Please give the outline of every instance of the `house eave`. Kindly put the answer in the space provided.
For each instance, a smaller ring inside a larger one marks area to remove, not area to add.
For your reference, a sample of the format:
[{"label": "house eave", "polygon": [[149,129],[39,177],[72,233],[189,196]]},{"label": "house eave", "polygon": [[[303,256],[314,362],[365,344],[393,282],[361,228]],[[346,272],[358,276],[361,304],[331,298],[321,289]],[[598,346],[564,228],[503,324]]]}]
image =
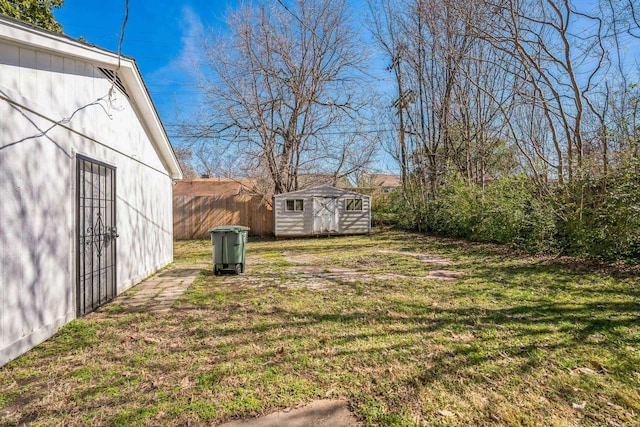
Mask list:
[{"label": "house eave", "polygon": [[124,82],[131,100],[132,105],[141,120],[169,175],[174,180],[183,179],[183,174],[168,137],[134,59],[91,45],[78,41],[67,36],[42,29],[5,16],[0,15],[0,40],[19,46],[53,54],[63,57],[88,62],[98,67],[108,68],[114,70],[118,70],[118,75]]}]

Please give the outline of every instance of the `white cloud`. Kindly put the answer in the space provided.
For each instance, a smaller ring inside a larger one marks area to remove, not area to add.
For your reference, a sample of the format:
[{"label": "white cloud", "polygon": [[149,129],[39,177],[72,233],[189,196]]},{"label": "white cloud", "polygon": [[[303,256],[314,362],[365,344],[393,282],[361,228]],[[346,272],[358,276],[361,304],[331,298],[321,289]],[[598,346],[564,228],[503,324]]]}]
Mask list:
[{"label": "white cloud", "polygon": [[177,111],[184,110],[185,106],[195,104],[198,94],[193,81],[193,75],[188,71],[194,68],[194,59],[203,48],[204,26],[200,17],[190,6],[183,6],[179,27],[181,34],[179,38],[180,42],[180,50],[176,56],[169,60],[167,64],[146,75],[145,79],[161,116],[165,122],[169,121],[173,122]]}]

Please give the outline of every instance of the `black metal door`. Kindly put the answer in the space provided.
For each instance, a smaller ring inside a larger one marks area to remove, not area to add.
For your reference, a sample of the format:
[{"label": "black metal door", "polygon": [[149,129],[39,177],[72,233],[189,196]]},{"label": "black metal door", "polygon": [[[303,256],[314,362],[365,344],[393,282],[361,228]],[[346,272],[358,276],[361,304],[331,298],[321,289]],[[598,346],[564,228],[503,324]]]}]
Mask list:
[{"label": "black metal door", "polygon": [[99,162],[77,155],[77,237],[77,315],[81,316],[94,310],[116,296],[116,240],[117,234],[115,197],[116,193],[115,178],[115,168]]}]

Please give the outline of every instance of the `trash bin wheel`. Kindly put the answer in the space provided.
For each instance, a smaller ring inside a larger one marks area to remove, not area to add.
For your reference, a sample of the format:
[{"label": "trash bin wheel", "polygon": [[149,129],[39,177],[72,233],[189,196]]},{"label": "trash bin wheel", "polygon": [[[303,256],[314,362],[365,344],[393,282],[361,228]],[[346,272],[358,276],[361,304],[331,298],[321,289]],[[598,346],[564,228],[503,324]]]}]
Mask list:
[{"label": "trash bin wheel", "polygon": [[241,274],[243,271],[242,265],[243,264],[239,263],[235,265],[235,270],[236,274]]},{"label": "trash bin wheel", "polygon": [[218,276],[222,273],[221,272],[217,267],[218,266],[214,266],[214,273],[217,277]]}]

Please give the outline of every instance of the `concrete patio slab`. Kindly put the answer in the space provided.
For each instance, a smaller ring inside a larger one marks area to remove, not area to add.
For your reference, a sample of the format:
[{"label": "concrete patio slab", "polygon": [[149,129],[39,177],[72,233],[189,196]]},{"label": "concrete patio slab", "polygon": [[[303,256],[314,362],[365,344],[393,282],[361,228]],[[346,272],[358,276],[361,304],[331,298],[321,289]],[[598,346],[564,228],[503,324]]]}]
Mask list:
[{"label": "concrete patio slab", "polygon": [[327,399],[315,401],[306,406],[286,412],[283,411],[274,413],[261,417],[250,419],[238,420],[219,425],[219,427],[312,427],[348,427],[357,425],[357,420],[349,410],[345,401]]},{"label": "concrete patio slab", "polygon": [[203,264],[180,264],[175,265],[152,276],[146,280],[136,285],[126,292],[115,298],[113,302],[125,305],[138,310],[145,310],[159,314],[169,312],[174,303],[193,282],[198,274],[207,266]]}]

